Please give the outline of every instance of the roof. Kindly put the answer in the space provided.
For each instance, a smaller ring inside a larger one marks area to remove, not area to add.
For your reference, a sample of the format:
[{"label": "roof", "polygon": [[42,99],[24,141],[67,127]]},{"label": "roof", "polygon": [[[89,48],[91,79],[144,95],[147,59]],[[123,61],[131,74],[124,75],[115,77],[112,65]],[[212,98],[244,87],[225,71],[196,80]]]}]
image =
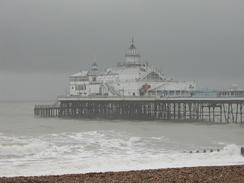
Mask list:
[{"label": "roof", "polygon": [[81,71],[77,73],[76,73],[70,76],[73,77],[82,77],[87,76],[88,72],[89,71]]},{"label": "roof", "polygon": [[163,90],[189,90],[191,85],[192,86],[194,85],[193,83],[195,82],[187,81],[165,81],[163,82],[162,82],[158,84],[152,88],[148,89],[150,90],[154,90],[156,89]]}]

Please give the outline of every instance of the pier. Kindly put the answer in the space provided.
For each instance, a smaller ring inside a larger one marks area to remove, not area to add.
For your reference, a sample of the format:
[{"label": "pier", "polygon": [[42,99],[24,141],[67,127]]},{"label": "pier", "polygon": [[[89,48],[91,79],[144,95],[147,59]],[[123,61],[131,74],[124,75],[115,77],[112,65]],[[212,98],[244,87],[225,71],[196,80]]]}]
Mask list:
[{"label": "pier", "polygon": [[35,105],[34,110],[34,115],[40,117],[58,117],[60,112],[60,106],[54,105]]},{"label": "pier", "polygon": [[232,123],[243,124],[244,115],[244,98],[226,98],[222,97],[216,98],[172,98],[138,97],[81,97],[72,96],[68,97],[59,97],[58,100],[59,105],[36,105],[34,109],[34,115],[38,117],[55,117],[66,118],[101,119],[137,120],[149,120],[194,121],[204,121],[216,123]]}]

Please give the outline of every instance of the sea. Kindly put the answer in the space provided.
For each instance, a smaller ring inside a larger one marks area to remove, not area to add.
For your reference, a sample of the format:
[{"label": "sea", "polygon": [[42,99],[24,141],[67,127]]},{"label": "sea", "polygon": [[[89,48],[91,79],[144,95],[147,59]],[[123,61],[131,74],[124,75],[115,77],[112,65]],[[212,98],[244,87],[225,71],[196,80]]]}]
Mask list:
[{"label": "sea", "polygon": [[43,102],[25,102],[0,102],[0,177],[46,175],[51,175],[96,172],[134,170],[179,167],[223,165],[235,165],[244,164],[244,157],[241,156],[240,149],[244,144],[244,125],[236,124],[214,124],[207,122],[140,121],[105,120],[70,119],[48,118],[40,118],[34,117],[33,112],[34,104]]}]

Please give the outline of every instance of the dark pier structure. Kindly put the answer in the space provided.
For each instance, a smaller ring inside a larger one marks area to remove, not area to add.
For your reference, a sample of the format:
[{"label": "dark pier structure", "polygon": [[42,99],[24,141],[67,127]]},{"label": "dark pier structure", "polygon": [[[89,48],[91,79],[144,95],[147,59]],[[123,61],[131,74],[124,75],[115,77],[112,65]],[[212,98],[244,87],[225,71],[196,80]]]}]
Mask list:
[{"label": "dark pier structure", "polygon": [[38,117],[55,117],[66,118],[101,119],[140,120],[161,120],[192,121],[204,121],[218,123],[233,123],[244,124],[244,98],[226,98],[222,97],[212,98],[195,98],[191,97],[185,98],[169,98],[135,97],[58,97],[58,105],[36,105],[34,109],[34,115]]}]

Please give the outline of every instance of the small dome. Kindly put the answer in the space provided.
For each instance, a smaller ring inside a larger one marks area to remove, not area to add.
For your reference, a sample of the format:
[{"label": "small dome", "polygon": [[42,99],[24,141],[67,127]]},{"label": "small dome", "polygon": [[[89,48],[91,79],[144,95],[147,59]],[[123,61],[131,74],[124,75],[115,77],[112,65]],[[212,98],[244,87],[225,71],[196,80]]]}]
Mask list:
[{"label": "small dome", "polygon": [[134,43],[134,39],[132,39],[131,42],[130,46],[126,54],[125,55],[126,60],[125,61],[126,65],[132,66],[134,65],[138,65],[140,62],[140,54],[137,53],[136,48]]}]

